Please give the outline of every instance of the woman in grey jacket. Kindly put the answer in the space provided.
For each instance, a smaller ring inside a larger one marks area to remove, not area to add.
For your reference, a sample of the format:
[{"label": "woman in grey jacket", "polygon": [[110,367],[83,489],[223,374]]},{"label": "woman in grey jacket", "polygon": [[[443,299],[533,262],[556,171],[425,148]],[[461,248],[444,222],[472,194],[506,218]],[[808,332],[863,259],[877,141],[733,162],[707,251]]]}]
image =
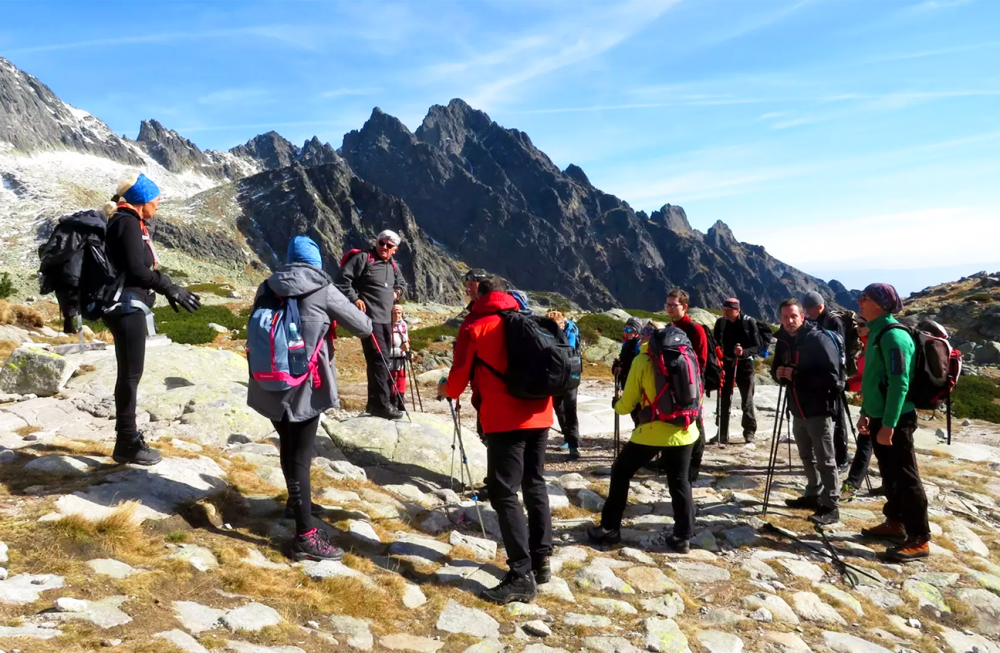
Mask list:
[{"label": "woman in grey jacket", "polygon": [[266,390],[250,376],[247,405],[272,421],[280,439],[280,460],[289,495],[286,510],[296,521],[296,536],[291,546],[291,555],[297,559],[339,559],[344,553],[330,543],[325,533],[312,525],[313,508],[309,474],[314,443],[321,413],[339,404],[330,338],[331,322],[335,321],[360,338],[369,337],[372,331],[371,319],[353,305],[333,284],[331,278],[323,270],[319,247],[307,236],[296,236],[289,244],[288,263],[263,283],[256,294],[257,299],[265,292],[265,285],[278,297],[295,297],[298,301],[302,335],[309,353],[319,347],[318,360],[319,384],[314,386],[310,380],[284,392]]}]

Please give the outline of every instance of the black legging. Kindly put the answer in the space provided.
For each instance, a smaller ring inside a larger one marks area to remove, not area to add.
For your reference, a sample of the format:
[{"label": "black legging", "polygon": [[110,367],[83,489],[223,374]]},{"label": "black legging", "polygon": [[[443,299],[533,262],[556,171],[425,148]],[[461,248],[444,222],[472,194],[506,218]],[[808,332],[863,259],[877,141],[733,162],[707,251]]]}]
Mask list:
[{"label": "black legging", "polygon": [[271,421],[280,438],[280,462],[289,495],[289,505],[293,508],[297,534],[302,534],[312,530],[310,468],[319,421],[319,415],[303,422]]},{"label": "black legging", "polygon": [[143,374],[147,331],[145,314],[137,310],[126,314],[106,316],[102,319],[114,337],[117,366],[117,379],[114,392],[116,411],[116,433],[118,441],[130,441],[139,437],[136,422],[137,389]]}]

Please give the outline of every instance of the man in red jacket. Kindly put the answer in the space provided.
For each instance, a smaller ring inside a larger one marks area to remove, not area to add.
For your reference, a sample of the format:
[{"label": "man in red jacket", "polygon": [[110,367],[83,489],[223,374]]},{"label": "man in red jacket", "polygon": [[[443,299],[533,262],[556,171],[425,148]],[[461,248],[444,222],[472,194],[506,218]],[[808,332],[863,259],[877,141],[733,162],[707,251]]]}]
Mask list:
[{"label": "man in red jacket", "polygon": [[[704,326],[694,322],[687,313],[689,306],[689,294],[682,289],[674,288],[668,294],[665,305],[665,309],[672,321],[672,325],[682,330],[688,337],[692,344],[699,366],[699,371],[703,376],[708,359],[708,341],[705,335]],[[699,475],[705,446],[705,433],[702,407],[696,422],[699,433],[699,439],[695,443],[692,452],[689,470],[689,482],[694,483]]]},{"label": "man in red jacket", "polygon": [[[546,485],[543,475],[548,430],[553,424],[553,399],[523,400],[511,396],[503,380],[491,371],[489,366],[502,373],[506,372],[508,355],[503,321],[498,312],[519,309],[516,300],[506,292],[504,280],[491,277],[479,283],[478,298],[463,323],[455,344],[453,364],[446,383],[439,386],[439,396],[457,399],[471,382],[475,394],[480,397],[479,415],[486,441],[489,471],[487,482],[490,502],[496,510],[510,570],[498,587],[483,592],[484,600],[502,604],[514,601],[527,602],[536,598],[538,584],[548,582],[551,576],[548,559],[552,550],[552,524]],[[517,496],[520,488],[528,515],[527,521]],[[487,364],[475,366],[477,359]]]}]

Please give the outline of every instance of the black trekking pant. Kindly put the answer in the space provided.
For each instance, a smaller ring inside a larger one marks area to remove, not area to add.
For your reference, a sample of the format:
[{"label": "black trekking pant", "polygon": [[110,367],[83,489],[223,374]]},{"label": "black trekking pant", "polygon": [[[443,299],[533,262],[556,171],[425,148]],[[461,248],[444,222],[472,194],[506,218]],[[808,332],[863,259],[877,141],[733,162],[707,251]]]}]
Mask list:
[{"label": "black trekking pant", "polygon": [[875,438],[882,425],[882,419],[869,419],[869,430],[873,443],[873,450],[879,466],[886,498],[883,513],[886,519],[904,524],[908,536],[912,537],[921,536],[930,537],[928,518],[928,502],[919,474],[913,438],[917,425],[917,413],[913,411],[901,416],[893,434],[891,447],[879,444]]},{"label": "black trekking pant", "polygon": [[[741,400],[742,418],[741,423],[744,439],[753,440],[757,427],[754,404],[755,378],[754,361],[749,359],[740,359],[738,363],[735,378],[735,384],[739,391]],[[720,443],[729,443],[729,429],[730,411],[734,390],[732,380],[732,361],[726,361],[728,378],[719,398],[722,402],[718,435]]]},{"label": "black trekking pant", "polygon": [[110,315],[103,318],[104,323],[113,335],[117,365],[117,378],[114,392],[116,415],[116,437],[119,442],[131,442],[139,437],[136,421],[137,389],[143,374],[147,333],[146,320],[143,312],[136,310],[128,313]]},{"label": "black trekking pant", "polygon": [[319,424],[319,415],[303,422],[271,421],[279,436],[280,442],[280,462],[289,497],[289,503],[294,513],[297,534],[303,534],[312,529],[310,468],[314,450],[315,440]]},{"label": "black trekking pant", "polygon": [[858,434],[855,454],[846,481],[856,488],[860,488],[867,474],[873,449],[873,437],[866,435]]},{"label": "black trekking pant", "polygon": [[848,448],[848,434],[849,426],[846,421],[851,418],[846,414],[844,405],[841,397],[835,398],[835,405],[836,415],[833,419],[834,431],[833,438],[836,465],[838,469],[847,464],[850,460]]},{"label": "black trekking pant", "polygon": [[579,426],[577,410],[577,400],[578,388],[574,388],[571,392],[565,395],[554,397],[553,400],[554,410],[562,433],[566,443],[573,449],[578,449],[580,444],[579,433]]},{"label": "black trekking pant", "polygon": [[[704,426],[704,404],[699,409],[699,413],[696,423],[699,433],[699,438],[692,446],[691,457],[688,476],[690,484],[693,484],[697,479],[700,472],[703,457],[706,443],[706,436]],[[661,469],[664,467],[661,463]]]},{"label": "black trekking pant", "polygon": [[[367,378],[368,400],[366,411],[372,414],[384,414],[394,409],[392,398],[393,394],[388,363],[392,339],[391,324],[385,323],[372,323],[372,336],[362,339],[362,344],[367,366]],[[378,343],[377,348],[373,339]]]},{"label": "black trekking pant", "polygon": [[694,444],[670,447],[660,447],[638,444],[630,441],[625,443],[613,466],[608,497],[602,512],[601,525],[604,529],[612,530],[620,528],[627,501],[630,482],[639,469],[654,459],[657,454],[662,452],[661,458],[673,507],[674,525],[673,535],[680,539],[689,540],[694,534],[694,505],[689,478],[689,467]]},{"label": "black trekking pant", "polygon": [[[546,484],[543,475],[548,428],[507,431],[487,434],[488,477],[487,482],[490,503],[496,511],[510,570],[520,575],[528,575],[531,571],[533,561],[541,561],[552,553],[553,529]],[[517,495],[518,489],[522,492],[527,521]]]}]

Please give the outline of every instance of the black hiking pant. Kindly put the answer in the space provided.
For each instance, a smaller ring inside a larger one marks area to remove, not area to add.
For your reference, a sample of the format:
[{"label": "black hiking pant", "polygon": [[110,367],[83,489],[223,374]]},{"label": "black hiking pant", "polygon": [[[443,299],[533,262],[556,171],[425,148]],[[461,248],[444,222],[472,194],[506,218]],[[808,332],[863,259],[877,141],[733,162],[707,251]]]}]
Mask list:
[{"label": "black hiking pant", "polygon": [[[701,405],[696,423],[699,433],[699,438],[692,446],[691,457],[688,478],[692,485],[697,479],[701,468],[706,442],[706,435],[704,427],[704,404]],[[661,464],[661,470],[664,465]]]},{"label": "black hiking pant", "polygon": [[673,533],[676,538],[687,540],[694,536],[694,505],[689,478],[689,467],[694,444],[682,446],[660,447],[638,444],[630,441],[625,443],[613,466],[608,497],[603,509],[600,526],[611,531],[620,528],[627,501],[630,482],[638,470],[653,460],[656,455],[662,452],[661,458],[671,499],[675,524]]},{"label": "black hiking pant", "polygon": [[849,426],[846,420],[851,418],[846,414],[842,399],[843,398],[837,397],[836,401],[836,415],[833,419],[834,429],[834,439],[835,461],[838,469],[842,467],[850,462],[848,446],[848,434]]},{"label": "black hiking pant", "polygon": [[882,425],[882,419],[869,419],[869,430],[873,443],[873,450],[879,466],[886,498],[883,513],[887,520],[903,523],[909,537],[930,536],[928,517],[928,502],[919,474],[913,438],[917,425],[917,413],[913,411],[901,416],[894,431],[891,446],[885,446],[878,443],[876,439],[877,434]]},{"label": "black hiking pant", "polygon": [[[752,441],[755,435],[757,427],[754,404],[755,378],[754,362],[750,359],[739,359],[735,376],[735,384],[739,391],[741,400],[743,438],[748,441]],[[725,444],[729,442],[729,430],[730,410],[734,393],[732,378],[732,361],[725,361],[727,378],[726,387],[722,389],[720,398],[722,402],[718,435],[719,441]]]},{"label": "black hiking pant", "polygon": [[[372,414],[384,414],[394,409],[392,398],[393,394],[388,363],[392,340],[391,323],[372,323],[372,336],[362,339],[362,345],[367,367],[367,380],[368,400],[366,411]],[[378,342],[376,348],[374,340]]]},{"label": "black hiking pant", "polygon": [[858,434],[855,454],[846,481],[856,488],[860,488],[867,474],[873,449],[873,437],[866,435]]},{"label": "black hiking pant", "polygon": [[578,388],[574,388],[571,392],[565,395],[559,396],[553,398],[554,410],[562,433],[566,443],[573,449],[578,449],[580,444],[579,433],[579,424],[577,410],[577,400]]},{"label": "black hiking pant", "polygon": [[[528,575],[531,571],[533,561],[541,561],[552,553],[553,529],[546,484],[543,475],[548,428],[524,429],[487,434],[488,476],[486,480],[490,503],[497,512],[499,524],[510,570],[520,575]],[[517,495],[518,489],[522,492],[527,521]]]},{"label": "black hiking pant", "polygon": [[319,415],[303,422],[271,421],[279,436],[280,442],[280,462],[296,524],[296,533],[301,535],[312,529],[310,469],[319,422]]},{"label": "black hiking pant", "polygon": [[105,316],[102,320],[114,337],[115,351],[117,366],[117,378],[114,392],[116,419],[116,437],[119,442],[127,443],[139,438],[136,420],[137,389],[143,374],[147,332],[145,314],[136,310],[131,312]]}]

